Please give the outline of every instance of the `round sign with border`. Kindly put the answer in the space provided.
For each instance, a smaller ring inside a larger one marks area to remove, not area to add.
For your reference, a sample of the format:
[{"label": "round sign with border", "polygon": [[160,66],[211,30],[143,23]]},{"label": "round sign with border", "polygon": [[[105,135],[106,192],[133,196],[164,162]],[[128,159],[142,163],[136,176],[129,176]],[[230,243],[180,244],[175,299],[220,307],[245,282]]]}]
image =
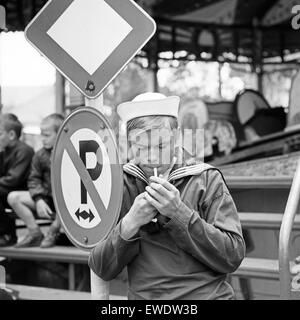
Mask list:
[{"label": "round sign with border", "polygon": [[52,190],[55,206],[67,235],[74,245],[83,249],[91,249],[108,234],[116,224],[121,208],[123,193],[123,173],[118,154],[117,146],[112,129],[103,115],[94,108],[84,107],[76,110],[64,121],[58,133],[52,156],[51,173]]}]

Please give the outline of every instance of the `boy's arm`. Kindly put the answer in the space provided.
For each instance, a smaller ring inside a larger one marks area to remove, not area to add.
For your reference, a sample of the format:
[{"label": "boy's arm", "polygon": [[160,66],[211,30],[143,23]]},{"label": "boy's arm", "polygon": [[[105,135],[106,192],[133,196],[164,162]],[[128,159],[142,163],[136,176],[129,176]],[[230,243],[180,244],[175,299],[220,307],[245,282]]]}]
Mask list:
[{"label": "boy's arm", "polygon": [[[122,238],[121,231],[128,231],[128,235],[131,235],[131,230],[121,230],[124,218],[122,218],[109,234],[106,239],[102,240],[91,252],[89,258],[89,267],[101,278],[106,281],[109,281],[115,278],[139,253],[139,238],[135,238],[127,240],[127,237]],[[130,199],[128,191],[124,184],[124,191],[122,207],[120,217],[122,217],[126,215],[130,208]]]},{"label": "boy's arm", "polygon": [[25,182],[29,171],[33,153],[30,149],[25,149],[23,150],[19,150],[16,154],[14,161],[12,165],[5,176],[0,177],[0,196],[7,196],[10,191],[15,191],[18,186],[22,184],[23,180]]},{"label": "boy's arm", "polygon": [[39,155],[40,154],[36,153],[33,158],[30,173],[28,179],[28,189],[33,200],[36,202],[40,199],[43,199],[44,197],[45,192],[42,181],[43,181],[43,177],[41,164],[39,159]]},{"label": "boy's arm", "polygon": [[214,223],[209,223],[201,218],[198,212],[192,210],[184,205],[178,213],[177,217],[173,219],[165,225],[166,228],[179,247],[189,253],[197,259],[219,273],[231,273],[235,271],[243,260],[245,253],[245,246],[243,238],[238,229],[239,222],[231,196],[225,193],[213,199],[205,210],[208,215],[215,215]]},{"label": "boy's arm", "polygon": [[112,230],[106,239],[102,241],[92,250],[90,254],[88,263],[90,268],[101,278],[106,281],[109,281],[115,278],[134,258],[139,252],[139,238],[135,238],[130,240],[126,240],[121,237],[120,231],[122,220],[120,220],[116,227]]}]

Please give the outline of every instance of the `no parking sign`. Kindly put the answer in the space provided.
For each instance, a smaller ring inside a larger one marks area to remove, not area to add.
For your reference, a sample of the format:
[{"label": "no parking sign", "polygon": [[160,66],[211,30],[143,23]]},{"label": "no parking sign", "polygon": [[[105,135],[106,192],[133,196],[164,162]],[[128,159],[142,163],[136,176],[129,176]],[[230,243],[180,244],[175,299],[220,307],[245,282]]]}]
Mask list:
[{"label": "no parking sign", "polygon": [[91,249],[102,239],[107,235],[117,222],[122,202],[123,188],[123,179],[122,166],[119,161],[117,147],[110,125],[101,113],[91,108],[80,108],[71,114],[64,122],[59,132],[53,154],[51,168],[51,176],[53,195],[56,209],[69,238],[75,245],[84,249]]}]

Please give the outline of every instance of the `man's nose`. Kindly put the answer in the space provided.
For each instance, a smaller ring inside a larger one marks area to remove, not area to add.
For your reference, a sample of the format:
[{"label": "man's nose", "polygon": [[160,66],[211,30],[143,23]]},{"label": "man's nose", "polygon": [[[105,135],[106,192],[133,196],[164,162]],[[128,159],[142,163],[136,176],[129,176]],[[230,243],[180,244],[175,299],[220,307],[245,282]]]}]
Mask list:
[{"label": "man's nose", "polygon": [[150,151],[149,162],[149,163],[155,165],[159,164],[160,157],[159,154],[158,150],[153,149]]}]

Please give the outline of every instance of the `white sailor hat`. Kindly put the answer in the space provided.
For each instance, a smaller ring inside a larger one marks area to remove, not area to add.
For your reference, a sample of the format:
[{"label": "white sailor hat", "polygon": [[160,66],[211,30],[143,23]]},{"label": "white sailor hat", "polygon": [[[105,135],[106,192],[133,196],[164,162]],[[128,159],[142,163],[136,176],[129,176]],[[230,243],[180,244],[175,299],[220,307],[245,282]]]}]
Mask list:
[{"label": "white sailor hat", "polygon": [[123,122],[126,123],[131,120],[140,117],[156,115],[172,116],[178,118],[178,113],[180,98],[177,96],[173,96],[167,97],[160,93],[149,92],[138,95],[132,101],[128,102],[121,103],[117,108],[117,112]]}]

